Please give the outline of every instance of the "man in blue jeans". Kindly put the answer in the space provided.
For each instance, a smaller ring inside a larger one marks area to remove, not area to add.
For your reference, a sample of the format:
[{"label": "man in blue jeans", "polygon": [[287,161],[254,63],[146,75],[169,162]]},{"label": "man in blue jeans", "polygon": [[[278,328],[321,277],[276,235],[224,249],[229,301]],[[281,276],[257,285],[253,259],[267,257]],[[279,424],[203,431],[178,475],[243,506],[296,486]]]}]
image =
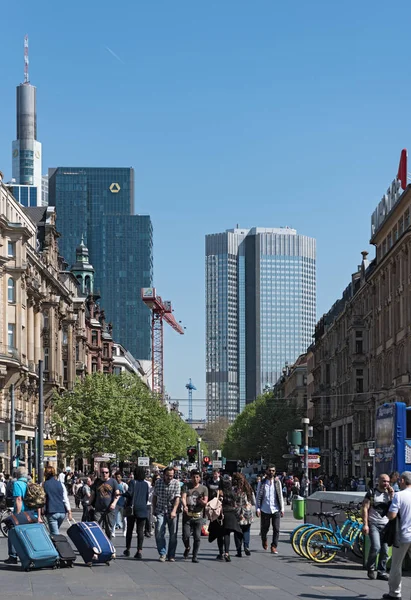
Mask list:
[{"label": "man in blue jeans", "polygon": [[[13,485],[13,490],[14,512],[18,514],[26,509],[24,502],[25,497],[27,489],[27,470],[23,467],[18,467],[16,474],[16,480]],[[9,538],[8,539],[8,551],[9,557],[3,562],[6,564],[17,564],[18,561],[17,554]]]},{"label": "man in blue jeans", "polygon": [[[163,477],[156,481],[154,489],[152,503],[153,513],[157,520],[155,530],[156,541],[160,562],[165,562],[166,558],[171,562],[175,562],[175,556],[177,544],[178,522],[178,516],[177,512],[180,502],[181,494],[179,481],[174,478],[174,468],[168,467],[163,472]],[[165,534],[167,526],[169,533],[169,544],[167,553]]]},{"label": "man in blue jeans", "polygon": [[[387,514],[394,494],[394,490],[390,485],[390,479],[388,474],[381,474],[378,481],[378,485],[371,490],[369,490],[365,496],[362,509],[363,525],[363,534],[369,535],[370,543],[370,547],[367,565],[367,574],[369,579],[378,579],[388,581],[388,575],[386,570],[388,554],[388,546],[383,541],[384,530],[388,520]],[[377,557],[378,559],[378,569],[377,566]]]}]

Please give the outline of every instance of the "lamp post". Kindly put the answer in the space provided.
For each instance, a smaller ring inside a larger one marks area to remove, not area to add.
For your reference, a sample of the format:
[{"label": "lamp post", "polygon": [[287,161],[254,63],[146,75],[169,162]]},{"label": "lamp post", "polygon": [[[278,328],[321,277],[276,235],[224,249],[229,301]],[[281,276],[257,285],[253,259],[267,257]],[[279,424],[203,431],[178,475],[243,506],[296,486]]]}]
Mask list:
[{"label": "lamp post", "polygon": [[309,452],[308,454],[309,442],[309,425],[310,421],[309,418],[302,418],[302,423],[304,430],[304,467],[305,485],[304,496],[308,498],[309,484],[309,473],[308,460]]},{"label": "lamp post", "polygon": [[199,437],[197,439],[197,449],[198,465],[201,479],[201,483],[203,481],[202,470],[201,450],[201,443],[202,439],[203,438]]}]

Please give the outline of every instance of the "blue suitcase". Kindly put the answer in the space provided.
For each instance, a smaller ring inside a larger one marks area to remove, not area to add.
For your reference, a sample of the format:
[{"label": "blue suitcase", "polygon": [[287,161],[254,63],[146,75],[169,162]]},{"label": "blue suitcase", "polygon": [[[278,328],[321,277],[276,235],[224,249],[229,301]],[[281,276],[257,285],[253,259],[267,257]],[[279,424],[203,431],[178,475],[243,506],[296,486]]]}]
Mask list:
[{"label": "blue suitcase", "polygon": [[54,546],[45,527],[42,523],[34,523],[15,526],[9,532],[9,538],[14,547],[19,558],[23,569],[27,571],[33,568],[40,568],[44,567],[57,568],[59,564],[59,555]]},{"label": "blue suitcase", "polygon": [[67,534],[82,557],[85,563],[90,567],[94,563],[104,563],[109,564],[112,559],[115,558],[115,549],[97,522],[82,522],[75,523],[67,530]]}]

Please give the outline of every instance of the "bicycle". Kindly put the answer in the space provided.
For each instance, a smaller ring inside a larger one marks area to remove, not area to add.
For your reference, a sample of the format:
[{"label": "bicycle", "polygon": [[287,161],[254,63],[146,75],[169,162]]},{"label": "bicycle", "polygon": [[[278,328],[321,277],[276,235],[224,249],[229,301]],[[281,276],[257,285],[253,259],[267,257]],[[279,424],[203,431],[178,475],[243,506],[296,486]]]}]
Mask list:
[{"label": "bicycle", "polygon": [[361,551],[361,543],[359,540],[363,528],[363,524],[359,519],[358,510],[346,509],[347,513],[351,519],[351,524],[348,530],[343,534],[334,517],[331,518],[334,520],[335,528],[332,532],[329,528],[318,528],[308,534],[305,540],[305,549],[309,558],[315,562],[320,563],[327,563],[333,560],[338,552],[342,550],[349,549],[355,553]]},{"label": "bicycle", "polygon": [[0,529],[3,536],[7,538],[8,536],[8,528],[6,525],[5,520],[13,514],[13,509],[8,507],[1,509],[0,516]]}]

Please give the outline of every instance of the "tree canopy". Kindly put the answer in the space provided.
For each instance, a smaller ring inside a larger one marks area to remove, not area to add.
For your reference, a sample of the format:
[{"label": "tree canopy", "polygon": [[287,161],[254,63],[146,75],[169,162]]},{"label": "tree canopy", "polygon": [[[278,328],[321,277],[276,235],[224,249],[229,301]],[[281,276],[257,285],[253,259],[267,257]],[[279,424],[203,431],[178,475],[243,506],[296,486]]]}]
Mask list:
[{"label": "tree canopy", "polygon": [[206,424],[203,435],[204,438],[207,442],[210,453],[214,450],[220,450],[222,447],[228,430],[230,426],[228,419],[224,417],[220,417],[214,421],[211,421]]},{"label": "tree canopy", "polygon": [[301,414],[285,400],[276,398],[273,393],[267,393],[258,397],[255,402],[247,405],[228,430],[223,447],[223,453],[226,458],[246,460],[260,459],[262,457],[265,461],[280,464],[285,463],[282,457],[287,451],[287,445],[286,436],[288,431],[300,426]]},{"label": "tree canopy", "polygon": [[76,383],[74,390],[55,397],[53,403],[53,418],[63,441],[66,455],[73,457],[85,456],[91,459],[94,454],[103,452],[116,453],[119,460],[127,460],[136,452],[148,456],[153,460],[167,464],[172,460],[186,456],[187,446],[196,444],[197,435],[192,427],[181,419],[178,413],[169,411],[151,392],[138,376],[130,374],[110,375],[95,373]]}]

